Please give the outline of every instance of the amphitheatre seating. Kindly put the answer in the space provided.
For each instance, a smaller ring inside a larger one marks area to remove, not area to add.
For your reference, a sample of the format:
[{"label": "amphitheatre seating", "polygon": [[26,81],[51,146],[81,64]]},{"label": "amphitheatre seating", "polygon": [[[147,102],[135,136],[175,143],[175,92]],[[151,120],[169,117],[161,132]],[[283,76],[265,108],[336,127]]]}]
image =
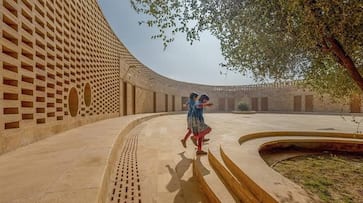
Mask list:
[{"label": "amphitheatre seating", "polygon": [[[209,164],[214,171],[205,176],[201,175],[203,168],[200,163],[199,159],[195,159],[196,167],[194,167],[195,173],[201,183],[202,190],[206,195],[210,202],[225,202],[225,195],[220,195],[222,186],[219,182],[223,182],[225,187],[230,191],[230,195],[234,197],[236,202],[314,202],[314,199],[307,194],[302,188],[269,167],[260,155],[260,149],[265,146],[274,144],[285,143],[309,143],[309,147],[313,143],[334,143],[334,145],[321,145],[328,150],[330,149],[350,151],[363,151],[362,135],[358,134],[322,132],[291,132],[272,132],[254,133],[243,136],[239,139],[240,147],[232,147],[227,143],[223,143],[219,148],[215,146],[210,149],[208,156]],[[344,147],[344,145],[349,145],[349,147]],[[204,161],[204,166],[208,165]],[[340,145],[337,149],[336,144]],[[220,179],[218,182],[215,179]]]},{"label": "amphitheatre seating", "polygon": [[141,122],[151,118],[168,114],[166,113],[159,113],[157,114],[141,114],[104,120],[76,128],[45,139],[0,156],[0,203],[7,203],[51,202],[78,203],[103,202],[107,193],[104,186],[108,184],[111,169],[109,165],[114,162],[117,146],[121,144],[126,134],[135,126]]}]

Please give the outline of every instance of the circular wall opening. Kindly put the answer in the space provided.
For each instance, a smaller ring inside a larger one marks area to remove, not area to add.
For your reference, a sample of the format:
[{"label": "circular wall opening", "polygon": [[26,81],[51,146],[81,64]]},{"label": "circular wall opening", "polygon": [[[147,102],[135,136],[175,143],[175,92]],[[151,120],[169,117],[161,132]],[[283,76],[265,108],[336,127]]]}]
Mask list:
[{"label": "circular wall opening", "polygon": [[86,83],[86,84],[84,88],[84,100],[85,104],[87,107],[91,105],[91,87],[89,83]]},{"label": "circular wall opening", "polygon": [[72,87],[69,93],[68,100],[69,111],[72,117],[73,117],[77,116],[78,110],[78,106],[79,102],[78,99],[78,95],[77,91],[75,87]]}]

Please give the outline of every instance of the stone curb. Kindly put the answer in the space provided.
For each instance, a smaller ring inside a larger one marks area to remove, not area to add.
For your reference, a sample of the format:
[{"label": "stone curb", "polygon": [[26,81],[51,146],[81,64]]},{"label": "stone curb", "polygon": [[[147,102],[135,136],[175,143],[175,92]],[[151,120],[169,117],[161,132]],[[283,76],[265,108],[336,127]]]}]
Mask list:
[{"label": "stone curb", "polygon": [[[280,138],[279,140],[275,140],[256,146],[256,150],[260,151],[259,150],[264,147],[268,145],[279,143],[288,143],[317,142],[336,142],[344,144],[354,144],[361,143],[358,141],[343,140],[325,139],[306,139],[302,140],[294,139],[284,139],[284,137],[290,136],[297,137],[301,136],[310,137],[338,138],[355,139],[363,139],[363,135],[359,134],[347,133],[318,132],[290,131],[277,131],[275,132],[264,132],[254,133],[246,135],[240,137],[239,141],[240,145],[247,141],[261,138],[272,137],[276,136]],[[221,155],[227,167],[238,180],[242,183],[246,184],[252,193],[258,198],[260,202],[278,202],[268,192],[263,189],[251,178],[229,158],[227,154],[224,152],[222,147],[220,147]]]},{"label": "stone curb", "polygon": [[324,137],[345,138],[359,139],[363,139],[363,134],[336,132],[324,132],[304,131],[274,131],[272,132],[261,132],[253,133],[241,136],[238,141],[240,145],[244,142],[248,141],[249,140],[266,137],[280,136],[278,137],[285,136],[303,136]]}]

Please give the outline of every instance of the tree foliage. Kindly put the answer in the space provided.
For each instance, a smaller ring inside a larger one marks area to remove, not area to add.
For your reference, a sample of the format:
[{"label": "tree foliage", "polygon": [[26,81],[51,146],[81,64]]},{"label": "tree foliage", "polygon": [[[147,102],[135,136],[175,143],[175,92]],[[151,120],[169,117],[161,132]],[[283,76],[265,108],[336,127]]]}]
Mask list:
[{"label": "tree foliage", "polygon": [[238,110],[243,111],[248,111],[249,109],[248,105],[246,103],[242,102],[241,101],[238,105]]},{"label": "tree foliage", "polygon": [[338,97],[350,96],[354,92],[358,92],[363,89],[363,79],[359,73],[363,68],[363,1],[358,0],[226,0],[130,0],[133,7],[138,13],[147,14],[147,19],[139,23],[158,28],[158,32],[151,38],[162,38],[165,47],[174,40],[174,35],[178,32],[186,33],[186,40],[192,43],[198,39],[201,32],[208,30],[220,40],[222,52],[226,62],[222,66],[228,69],[244,74],[248,71],[251,71],[256,80],[272,79],[277,80],[288,80],[297,79],[302,80],[304,84],[322,93],[328,93]]}]

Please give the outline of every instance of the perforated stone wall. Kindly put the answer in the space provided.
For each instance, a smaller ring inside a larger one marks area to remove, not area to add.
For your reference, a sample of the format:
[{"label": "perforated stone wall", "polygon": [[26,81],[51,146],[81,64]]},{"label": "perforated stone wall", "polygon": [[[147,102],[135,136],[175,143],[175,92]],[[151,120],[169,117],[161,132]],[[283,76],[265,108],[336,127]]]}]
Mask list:
[{"label": "perforated stone wall", "polygon": [[[0,70],[1,80],[1,119],[0,132],[7,138],[2,139],[2,145],[7,145],[1,151],[6,151],[17,146],[39,139],[53,131],[60,131],[65,128],[78,125],[74,123],[87,117],[97,120],[101,118],[117,116],[119,112],[119,86],[120,76],[119,57],[120,45],[117,39],[107,25],[95,1],[41,0],[37,1],[27,0],[2,0],[0,5],[1,21],[1,66]],[[85,96],[92,100],[92,105],[85,105]],[[90,84],[90,92],[85,92],[85,84]],[[34,127],[39,127],[35,133]]]},{"label": "perforated stone wall", "polygon": [[[143,100],[151,95],[153,91],[143,75],[137,75],[144,66],[132,56],[113,33],[100,10],[96,0],[1,0],[0,7],[0,27],[1,39],[0,46],[1,50],[0,59],[0,134],[0,153],[7,151],[43,138],[52,134],[90,122],[102,119],[123,115],[121,83],[127,81],[127,114],[134,114],[136,108],[138,113],[153,112],[153,104],[146,104],[136,98],[135,89],[139,86],[144,88],[145,95],[138,99]],[[128,69],[131,65],[135,66],[135,70]],[[134,105],[141,103],[139,109]],[[171,92],[164,88],[164,91]]]},{"label": "perforated stone wall", "polygon": [[[98,5],[96,0],[0,0],[0,33],[1,37],[0,46],[0,154],[68,129],[99,120],[113,117],[147,112],[178,111],[182,108],[182,96],[187,97],[190,92],[195,91],[202,93],[208,93],[215,104],[209,111],[229,111],[241,101],[251,104],[251,98],[267,98],[268,111],[292,111],[294,94],[302,95],[313,94],[296,88],[291,84],[278,84],[222,87],[194,84],[172,80],[156,73],[144,65],[133,56],[116,36],[105,19]],[[340,105],[332,105],[327,98],[322,103],[314,96],[313,103],[315,111],[338,111]],[[218,104],[224,100],[225,106]],[[349,111],[348,107],[343,111]]]}]

